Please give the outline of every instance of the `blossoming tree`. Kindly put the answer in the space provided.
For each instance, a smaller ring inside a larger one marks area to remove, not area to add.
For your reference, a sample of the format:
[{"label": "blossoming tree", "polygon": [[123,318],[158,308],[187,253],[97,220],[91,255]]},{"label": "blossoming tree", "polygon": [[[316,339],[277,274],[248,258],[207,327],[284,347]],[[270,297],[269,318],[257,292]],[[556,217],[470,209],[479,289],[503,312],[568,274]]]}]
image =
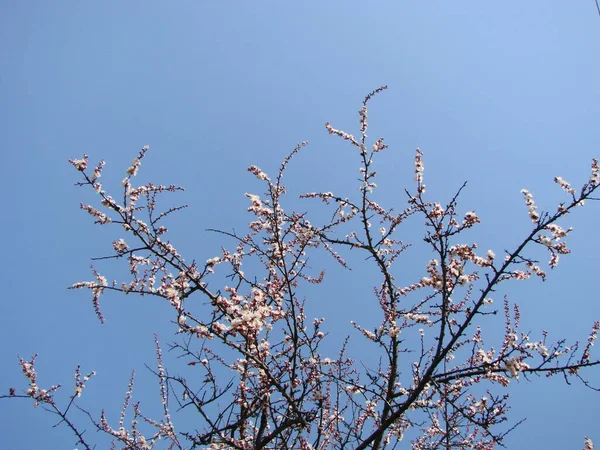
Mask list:
[{"label": "blossoming tree", "polygon": [[[90,170],[87,156],[69,161],[83,178],[78,185],[94,189],[102,206],[80,205],[99,224],[120,227],[123,237],[113,242],[113,254],[102,259],[127,261],[130,278],[110,282],[95,268],[93,280],[73,284],[72,289],[89,289],[97,318],[104,323],[100,297],[109,291],[150,296],[171,305],[178,340],[172,345],[188,362],[186,375],[174,375],[164,366],[159,338],[155,339],[157,362],[155,374],[160,387],[163,415],[159,418],[148,418],[132,398],[133,375],[118,424],[111,424],[104,413],[87,412],[92,426],[107,434],[121,448],[218,449],[372,449],[397,448],[408,440],[413,449],[462,448],[490,449],[499,444],[514,425],[506,423],[509,400],[506,390],[512,379],[540,374],[564,376],[566,380],[577,379],[590,388],[583,371],[600,363],[590,352],[600,330],[600,321],[591,323],[591,332],[578,343],[550,339],[546,332],[533,336],[521,331],[519,307],[507,297],[496,298],[498,286],[506,281],[548,276],[543,266],[556,267],[561,256],[570,253],[565,240],[571,230],[558,223],[593,197],[600,184],[599,162],[594,158],[589,179],[579,190],[560,177],[554,179],[566,195],[555,211],[539,211],[531,191],[522,190],[532,227],[517,246],[498,256],[493,250],[482,250],[468,239],[468,230],[482,222],[474,211],[459,212],[459,190],[446,205],[429,199],[424,182],[423,154],[418,148],[414,159],[415,185],[405,192],[405,210],[396,211],[374,201],[375,180],[374,159],[388,147],[382,138],[367,142],[367,108],[369,100],[386,86],[369,93],[362,104],[358,137],[326,125],[327,131],[352,146],[361,160],[360,189],[355,196],[322,191],[306,193],[300,197],[323,203],[330,211],[330,219],[318,224],[309,214],[285,210],[283,176],[293,156],[306,145],[302,142],[285,160],[273,178],[254,165],[248,169],[264,186],[264,195],[247,194],[252,219],[245,233],[218,231],[232,246],[202,263],[187,260],[168,239],[162,219],[181,208],[159,209],[159,195],[182,189],[174,186],[133,184],[148,147],[144,147],[126,173],[120,200],[108,194],[100,181],[104,162]],[[355,331],[336,353],[326,354],[322,345],[328,334],[324,318],[308,318],[302,292],[304,283],[320,284],[325,274],[308,267],[307,258],[315,252],[325,252],[344,268],[346,251],[361,252],[378,276],[364,282],[372,286],[380,323],[374,328],[364,325],[358,315],[351,325]],[[19,362],[29,385],[23,392],[12,388],[5,398],[29,398],[59,416],[61,423],[73,430],[82,449],[94,448],[70,414],[93,372],[86,375],[76,368],[74,394],[60,402],[59,386],[39,386],[34,357]],[[395,266],[411,243],[398,237],[408,220],[420,220],[425,226],[425,244],[430,252],[429,261],[417,279],[407,279]],[[482,320],[500,320],[505,332],[499,346],[490,346]],[[175,407],[198,414],[194,429],[180,429],[170,411]],[[364,340],[377,363],[366,362],[353,352],[355,340]],[[530,251],[536,247],[547,250],[548,264],[536,260]],[[228,276],[226,286],[216,283],[215,270],[223,271]],[[585,449],[593,449],[592,441],[585,438]],[[205,302],[191,301],[200,296]]]}]

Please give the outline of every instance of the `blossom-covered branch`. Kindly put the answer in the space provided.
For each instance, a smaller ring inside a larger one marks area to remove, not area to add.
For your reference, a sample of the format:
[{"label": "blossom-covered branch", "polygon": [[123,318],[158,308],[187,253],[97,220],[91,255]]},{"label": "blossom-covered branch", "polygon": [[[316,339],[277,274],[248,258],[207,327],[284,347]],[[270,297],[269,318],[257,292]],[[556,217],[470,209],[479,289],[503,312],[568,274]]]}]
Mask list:
[{"label": "blossom-covered branch", "polygon": [[[78,185],[94,189],[100,205],[80,205],[101,226],[118,226],[122,236],[112,242],[110,254],[95,260],[99,262],[124,261],[129,277],[111,282],[92,266],[93,279],[72,284],[72,289],[89,289],[97,317],[104,323],[100,300],[107,291],[151,296],[170,305],[178,339],[170,346],[187,362],[185,373],[169,374],[156,337],[158,383],[163,414],[159,421],[146,417],[131,396],[135,378],[132,374],[117,428],[110,425],[104,410],[98,420],[88,413],[95,427],[128,448],[147,449],[166,441],[168,448],[228,448],[373,449],[396,448],[402,440],[410,440],[413,449],[452,448],[490,449],[500,444],[519,421],[508,422],[510,381],[539,374],[577,379],[590,386],[582,371],[600,364],[591,351],[600,330],[600,321],[590,323],[591,332],[578,343],[523,331],[519,307],[507,297],[495,298],[500,284],[537,277],[543,281],[569,251],[566,240],[573,229],[563,224],[569,214],[593,198],[600,184],[598,160],[593,159],[589,178],[578,191],[560,176],[554,179],[567,197],[553,212],[539,211],[531,191],[521,190],[527,210],[522,241],[511,249],[482,249],[469,238],[469,230],[485,222],[475,211],[458,205],[465,182],[447,202],[431,199],[425,183],[425,154],[418,148],[413,159],[415,183],[394,202],[401,210],[378,204],[375,166],[378,153],[389,150],[383,138],[368,141],[368,104],[386,85],[368,94],[359,110],[359,130],[356,136],[326,124],[327,133],[348,142],[359,163],[359,189],[354,193],[308,192],[300,198],[325,204],[330,216],[288,210],[283,177],[292,160],[307,144],[302,142],[287,156],[273,177],[254,164],[247,170],[263,185],[263,193],[246,193],[251,217],[246,233],[215,231],[230,244],[201,263],[184,257],[170,240],[163,219],[185,206],[158,211],[160,195],[183,190],[175,185],[133,185],[148,147],[144,147],[126,171],[119,202],[107,193],[100,181],[104,162],[88,171],[88,155],[69,161],[83,178]],[[338,352],[330,355],[323,350],[328,328],[324,317],[308,318],[305,285],[322,283],[326,272],[309,267],[309,256],[330,255],[343,269],[351,266],[345,255],[351,250],[365,257],[360,260],[375,267],[376,278],[363,280],[373,291],[372,306],[378,310],[378,326],[365,323],[358,310],[348,329],[349,337]],[[55,386],[45,391],[38,388],[32,362],[20,362],[30,386],[22,396],[53,406]],[[419,276],[398,267],[413,247],[423,253],[423,267]],[[192,430],[177,429],[173,405],[199,415]],[[419,220],[426,233],[409,240],[406,223]],[[504,331],[499,341],[485,328],[490,319],[498,319]],[[357,341],[372,356],[365,362],[355,351]],[[84,443],[77,428],[66,419],[67,410],[59,414]],[[549,252],[547,263],[537,260],[538,249]],[[124,416],[133,408],[133,420],[127,429]],[[189,300],[201,296],[203,303]]]}]

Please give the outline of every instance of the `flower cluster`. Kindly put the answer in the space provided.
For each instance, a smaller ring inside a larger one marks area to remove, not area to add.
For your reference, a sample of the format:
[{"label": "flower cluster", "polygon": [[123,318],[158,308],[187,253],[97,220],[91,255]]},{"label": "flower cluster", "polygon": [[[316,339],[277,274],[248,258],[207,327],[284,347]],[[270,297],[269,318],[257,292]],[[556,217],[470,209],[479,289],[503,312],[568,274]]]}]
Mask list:
[{"label": "flower cluster", "polygon": [[570,187],[570,183],[566,181],[561,177],[554,177],[554,182],[560,186],[564,191],[572,195],[576,193],[575,189]]},{"label": "flower cluster", "polygon": [[461,226],[464,228],[469,228],[476,224],[476,223],[480,223],[481,221],[475,212],[471,211],[468,211],[464,216],[463,221]]},{"label": "flower cluster", "polygon": [[592,173],[589,181],[592,186],[596,186],[600,184],[600,167],[598,161],[598,159],[594,158],[593,157],[592,166]]},{"label": "flower cluster", "polygon": [[119,254],[123,254],[127,252],[129,247],[123,238],[122,238],[117,241],[113,241],[113,247],[115,251]]},{"label": "flower cluster", "polygon": [[551,236],[544,235],[540,233],[537,237],[537,242],[546,247],[551,254],[549,262],[549,265],[552,269],[558,265],[560,255],[570,254],[570,251],[567,247],[566,242],[560,240],[565,237],[572,231],[571,227],[566,230],[554,223],[550,223],[543,228],[550,231]]},{"label": "flower cluster", "polygon": [[415,174],[416,174],[415,179],[418,185],[418,192],[421,193],[425,192],[426,187],[423,183],[423,179],[424,165],[422,160],[423,154],[419,148],[416,149],[416,154],[414,158]]},{"label": "flower cluster", "polygon": [[37,383],[37,374],[35,368],[35,360],[38,355],[33,355],[30,361],[26,361],[21,358],[19,363],[21,367],[23,374],[29,383],[29,388],[25,391],[26,395],[34,399],[36,407],[40,403],[47,403],[51,404],[54,402],[52,394],[57,390],[59,386],[53,386],[49,389],[40,389]]},{"label": "flower cluster", "polygon": [[522,189],[521,192],[524,197],[526,205],[527,205],[530,219],[536,224],[540,218],[538,211],[537,213],[537,208],[534,201],[533,196],[527,189]]},{"label": "flower cluster", "polygon": [[350,134],[332,127],[328,121],[325,125],[326,128],[329,133],[335,135],[339,136],[345,140],[349,141],[353,144],[359,147],[360,147],[354,136]]},{"label": "flower cluster", "polygon": [[285,311],[279,306],[270,306],[266,295],[259,289],[253,289],[252,295],[245,298],[238,295],[236,289],[230,287],[225,289],[230,293],[230,298],[220,297],[218,298],[215,305],[218,309],[224,311],[230,326],[218,331],[226,331],[232,334],[239,333],[243,335],[255,335],[260,332],[263,328],[271,329],[272,325],[269,321],[276,321],[285,317]]},{"label": "flower cluster", "polygon": [[524,370],[531,368],[528,364],[522,362],[521,357],[514,357],[506,360],[505,363],[506,369],[509,373],[512,378],[518,378],[518,374]]},{"label": "flower cluster", "polygon": [[85,383],[93,376],[97,374],[94,370],[86,375],[82,376],[80,364],[76,368],[74,376],[75,384],[74,389],[76,397],[81,397],[83,390],[86,386]]},{"label": "flower cluster", "polygon": [[84,154],[82,159],[70,159],[69,162],[70,163],[75,167],[75,169],[82,172],[86,170],[88,162],[88,155]]}]

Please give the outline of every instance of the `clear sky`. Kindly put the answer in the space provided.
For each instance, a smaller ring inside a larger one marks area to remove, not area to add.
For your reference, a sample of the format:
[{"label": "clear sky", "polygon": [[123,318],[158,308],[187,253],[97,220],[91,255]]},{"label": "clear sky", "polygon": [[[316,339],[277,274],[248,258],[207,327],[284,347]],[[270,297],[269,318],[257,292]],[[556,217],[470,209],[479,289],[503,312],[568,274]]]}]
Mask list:
[{"label": "clear sky", "polygon": [[[154,365],[153,332],[158,332],[162,342],[170,342],[175,327],[167,322],[167,308],[149,298],[106,296],[102,306],[108,323],[99,325],[86,292],[65,290],[72,282],[89,279],[90,257],[109,254],[114,234],[97,226],[79,208],[80,201],[92,202],[90,193],[72,186],[79,177],[66,160],[88,153],[92,162],[106,159],[105,182],[117,190],[125,169],[143,145],[152,146],[139,175],[144,180],[187,187],[177,199],[192,206],[171,220],[172,237],[188,260],[214,257],[223,243],[205,228],[242,229],[249,219],[244,193],[263,190],[245,170],[252,163],[271,173],[295,144],[307,139],[311,145],[295,160],[288,177],[293,192],[353,189],[359,162],[353,151],[325,133],[325,121],[356,134],[358,109],[365,94],[385,83],[390,89],[371,103],[372,136],[384,134],[391,145],[379,164],[381,203],[394,204],[412,184],[411,163],[417,145],[425,152],[425,174],[431,197],[446,202],[463,181],[470,182],[460,205],[476,211],[484,222],[475,236],[482,246],[500,253],[529,231],[529,222],[519,189],[529,188],[542,207],[554,208],[563,195],[551,179],[559,174],[578,186],[587,179],[591,157],[600,157],[600,19],[593,1],[511,0],[502,2],[462,1],[305,1],[301,2],[115,1],[56,1],[0,2],[0,126],[2,142],[0,173],[3,295],[0,310],[0,389],[26,386],[16,359],[37,353],[41,385],[63,382],[69,394],[75,365],[98,372],[84,393],[83,404],[97,412],[105,406],[116,422],[131,369],[138,371],[137,395],[149,406],[158,400],[158,390],[144,364]],[[521,303],[525,330],[551,329],[555,337],[585,338],[593,321],[600,319],[598,287],[598,204],[591,204],[565,222],[576,229],[568,241],[572,251],[544,284],[536,280],[511,285],[510,298]],[[568,387],[558,378],[513,384],[513,420],[529,419],[506,439],[507,448],[582,448],[585,434],[600,443],[600,395],[576,384]],[[12,450],[39,448],[73,449],[74,437],[48,414],[33,409],[28,401],[1,401],[1,448]],[[353,296],[361,277],[332,274],[319,293],[319,314],[331,318],[329,332],[338,337],[352,332],[347,319],[373,310],[373,298]],[[599,370],[588,377],[600,386]]]}]

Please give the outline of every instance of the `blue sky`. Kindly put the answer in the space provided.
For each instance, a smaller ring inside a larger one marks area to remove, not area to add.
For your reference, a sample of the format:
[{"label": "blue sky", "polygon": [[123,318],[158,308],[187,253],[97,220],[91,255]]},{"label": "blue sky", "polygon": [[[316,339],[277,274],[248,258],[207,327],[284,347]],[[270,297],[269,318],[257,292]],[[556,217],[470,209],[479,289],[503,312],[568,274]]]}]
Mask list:
[{"label": "blue sky", "polygon": [[[531,189],[541,207],[554,208],[563,194],[551,180],[558,174],[578,185],[587,179],[591,157],[599,157],[600,77],[600,21],[593,1],[413,2],[274,2],[133,1],[69,2],[3,2],[0,6],[0,119],[3,143],[1,172],[4,300],[0,303],[0,387],[25,386],[16,359],[37,353],[41,385],[63,382],[68,393],[75,365],[98,372],[81,400],[96,411],[105,406],[116,419],[131,369],[138,371],[137,395],[150,404],[158,390],[143,364],[154,365],[153,332],[168,343],[175,328],[165,320],[166,307],[147,298],[107,296],[102,303],[107,324],[99,325],[86,292],[65,290],[71,283],[89,278],[90,257],[109,254],[114,232],[94,226],[78,205],[94,200],[90,193],[72,186],[79,178],[67,160],[88,153],[92,162],[106,159],[105,182],[117,190],[123,172],[144,144],[152,146],[139,175],[144,180],[187,187],[177,199],[191,207],[171,219],[172,238],[189,260],[214,257],[223,242],[203,230],[207,228],[242,229],[249,219],[244,193],[263,190],[245,169],[253,163],[272,173],[296,144],[307,139],[311,145],[294,161],[287,178],[292,192],[353,189],[360,159],[349,147],[326,134],[324,122],[356,134],[358,111],[364,95],[384,83],[390,88],[371,103],[371,136],[384,135],[390,146],[378,165],[381,204],[398,202],[412,182],[412,158],[417,145],[425,152],[425,178],[432,198],[447,201],[464,180],[470,182],[460,204],[476,211],[485,223],[473,235],[483,248],[503,249],[513,246],[530,228],[520,189]],[[536,280],[510,286],[511,299],[522,305],[524,329],[553,331],[555,337],[585,338],[593,321],[600,318],[597,283],[599,206],[592,204],[568,219],[575,230],[568,242],[573,251],[543,285]],[[529,418],[506,442],[509,448],[582,448],[584,434],[599,442],[600,396],[576,384],[568,388],[557,378],[513,385],[513,419]],[[1,401],[3,449],[72,448],[75,439],[48,414],[33,410],[29,402]],[[339,337],[351,332],[346,316],[367,314],[372,309],[344,274],[333,273],[320,292],[306,291],[323,299],[316,313],[332,318],[329,331]],[[599,370],[588,377],[600,385]],[[413,238],[423,235],[417,226]]]}]

